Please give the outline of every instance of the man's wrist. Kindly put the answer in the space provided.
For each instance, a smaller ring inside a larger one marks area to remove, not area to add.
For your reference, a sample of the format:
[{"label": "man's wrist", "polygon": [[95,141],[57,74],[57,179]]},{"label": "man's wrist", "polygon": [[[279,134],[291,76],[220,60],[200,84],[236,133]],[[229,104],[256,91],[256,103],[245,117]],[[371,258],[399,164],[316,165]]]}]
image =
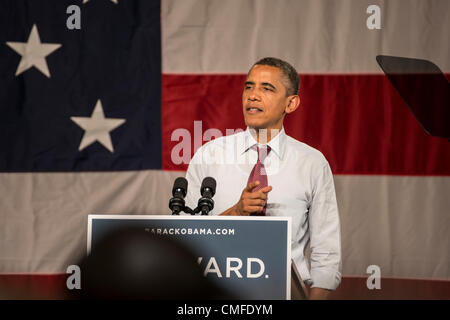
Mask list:
[{"label": "man's wrist", "polygon": [[234,205],[234,206],[228,209],[219,215],[228,216],[236,216],[240,215],[237,209],[237,205]]}]

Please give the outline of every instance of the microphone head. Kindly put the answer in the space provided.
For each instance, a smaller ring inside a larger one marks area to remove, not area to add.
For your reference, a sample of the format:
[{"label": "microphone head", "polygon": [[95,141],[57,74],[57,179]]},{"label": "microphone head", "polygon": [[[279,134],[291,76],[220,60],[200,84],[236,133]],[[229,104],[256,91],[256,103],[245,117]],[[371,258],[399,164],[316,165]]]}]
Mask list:
[{"label": "microphone head", "polygon": [[188,185],[188,181],[183,177],[178,177],[174,182],[173,188],[172,190],[172,194],[175,198],[175,192],[180,189],[183,195],[183,199],[186,196],[187,192]]},{"label": "microphone head", "polygon": [[209,189],[211,192],[211,197],[213,197],[215,193],[216,189],[216,181],[214,178],[210,177],[207,177],[203,179],[201,187],[201,195],[204,196],[204,192],[206,188],[210,188]]}]

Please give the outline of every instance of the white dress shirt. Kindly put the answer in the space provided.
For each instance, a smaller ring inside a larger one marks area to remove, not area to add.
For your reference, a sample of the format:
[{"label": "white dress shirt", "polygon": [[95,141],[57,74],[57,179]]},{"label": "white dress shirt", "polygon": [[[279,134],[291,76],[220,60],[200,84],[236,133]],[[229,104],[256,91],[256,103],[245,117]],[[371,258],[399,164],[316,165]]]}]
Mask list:
[{"label": "white dress shirt", "polygon": [[[311,286],[333,290],[337,288],[341,280],[341,255],[340,224],[332,173],[329,164],[321,152],[285,134],[284,128],[267,144],[272,148],[264,162],[268,179],[268,185],[273,187],[267,197],[266,216],[292,216],[292,257],[303,280]],[[209,214],[219,215],[237,203],[246,184],[251,171],[257,161],[257,151],[252,147],[258,144],[247,127],[247,130],[231,135],[218,138],[207,143],[198,149],[190,163],[186,175],[188,182],[188,193],[185,204],[194,209],[200,196],[201,181],[208,176],[215,178],[217,183],[214,208]],[[311,254],[309,262],[305,257],[305,248],[310,241]]]}]

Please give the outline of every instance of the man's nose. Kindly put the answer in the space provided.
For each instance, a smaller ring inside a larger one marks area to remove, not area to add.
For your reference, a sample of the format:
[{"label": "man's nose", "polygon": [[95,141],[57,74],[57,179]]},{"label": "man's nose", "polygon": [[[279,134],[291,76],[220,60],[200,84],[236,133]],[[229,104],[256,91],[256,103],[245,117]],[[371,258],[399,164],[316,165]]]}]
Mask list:
[{"label": "man's nose", "polygon": [[249,94],[248,99],[250,101],[258,101],[260,100],[260,96],[258,95],[256,90],[251,90]]}]

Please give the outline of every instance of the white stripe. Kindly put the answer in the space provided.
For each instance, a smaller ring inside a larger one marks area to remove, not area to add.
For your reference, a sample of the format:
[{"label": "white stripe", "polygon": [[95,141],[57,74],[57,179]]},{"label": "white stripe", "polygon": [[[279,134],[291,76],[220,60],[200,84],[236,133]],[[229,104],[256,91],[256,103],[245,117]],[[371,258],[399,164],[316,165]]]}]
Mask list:
[{"label": "white stripe", "polygon": [[86,252],[87,218],[88,214],[170,214],[168,204],[174,179],[178,176],[184,176],[184,172],[154,171],[87,173],[0,173],[0,272],[14,273],[21,272],[38,272],[42,273],[65,272],[68,265],[75,264]]},{"label": "white stripe", "polygon": [[[263,56],[274,56],[284,59],[293,64],[299,73],[383,73],[374,58],[379,54],[426,59],[431,60],[445,72],[450,72],[450,51],[448,30],[450,30],[449,5],[448,0],[399,0],[393,1],[327,0],[162,0],[163,72],[168,74],[179,73],[246,73],[252,64]],[[368,30],[366,23],[370,15],[366,11],[369,5],[379,5],[381,12],[381,30]]]},{"label": "white stripe", "polygon": [[441,279],[450,278],[450,252],[448,248],[450,243],[450,225],[449,221],[450,205],[450,177],[426,177],[337,175],[335,179],[337,198],[340,212],[343,258],[343,275],[364,275],[369,265],[379,265],[383,277],[439,278]]},{"label": "white stripe", "polygon": [[[65,272],[68,265],[76,264],[86,252],[88,214],[169,214],[168,204],[173,182],[177,176],[184,176],[185,172],[153,171],[95,173],[0,173],[0,273],[17,273],[26,272],[49,273]],[[343,267],[343,275],[365,275],[367,266],[374,264],[380,266],[383,277],[436,278],[450,279],[450,255],[448,250],[450,227],[448,215],[450,211],[450,177],[359,176],[353,175],[336,175],[335,181],[341,224]]]}]

